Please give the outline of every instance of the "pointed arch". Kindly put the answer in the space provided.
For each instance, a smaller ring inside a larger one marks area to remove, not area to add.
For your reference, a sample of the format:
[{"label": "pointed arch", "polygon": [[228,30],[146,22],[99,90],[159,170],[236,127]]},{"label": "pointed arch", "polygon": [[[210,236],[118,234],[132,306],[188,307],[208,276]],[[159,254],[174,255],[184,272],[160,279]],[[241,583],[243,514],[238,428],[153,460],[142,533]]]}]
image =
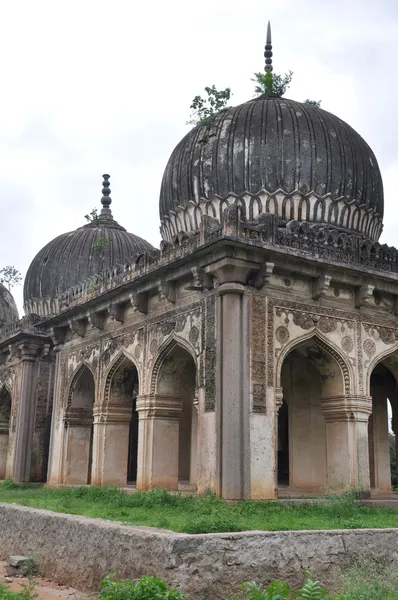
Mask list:
[{"label": "pointed arch", "polygon": [[182,348],[188,352],[193,360],[196,368],[196,373],[198,373],[197,356],[191,344],[184,339],[172,332],[160,347],[153,365],[150,380],[150,394],[155,394],[156,390],[157,381],[159,370],[164,361],[170,353],[178,347]]},{"label": "pointed arch", "polygon": [[[365,390],[364,389],[365,395],[370,395],[370,382],[371,376],[375,368],[384,361],[398,382],[398,342],[396,342],[392,348],[387,349],[383,352],[375,356],[369,363],[367,367],[367,372],[364,378]],[[390,359],[394,359],[392,358],[397,358],[394,365]]]},{"label": "pointed arch", "polygon": [[276,387],[281,387],[281,376],[283,363],[287,356],[295,349],[303,345],[305,342],[312,341],[329,355],[335,362],[339,368],[342,379],[342,383],[345,394],[350,394],[351,390],[351,382],[353,382],[354,378],[352,367],[347,359],[342,354],[339,348],[327,338],[323,336],[321,332],[312,330],[301,336],[294,339],[283,348],[278,357],[276,372]]},{"label": "pointed arch", "polygon": [[67,406],[69,407],[71,406],[73,394],[80,378],[86,369],[90,372],[93,378],[94,382],[94,391],[96,387],[96,381],[94,373],[90,364],[85,361],[81,361],[77,366],[74,371],[71,378],[71,384],[70,382],[67,398]]},{"label": "pointed arch", "polygon": [[104,379],[103,401],[108,404],[109,398],[110,390],[113,378],[115,374],[120,367],[124,361],[128,360],[137,371],[138,383],[140,388],[140,374],[139,370],[138,365],[135,358],[131,354],[127,352],[125,348],[121,348],[111,363],[110,367],[109,367]]}]

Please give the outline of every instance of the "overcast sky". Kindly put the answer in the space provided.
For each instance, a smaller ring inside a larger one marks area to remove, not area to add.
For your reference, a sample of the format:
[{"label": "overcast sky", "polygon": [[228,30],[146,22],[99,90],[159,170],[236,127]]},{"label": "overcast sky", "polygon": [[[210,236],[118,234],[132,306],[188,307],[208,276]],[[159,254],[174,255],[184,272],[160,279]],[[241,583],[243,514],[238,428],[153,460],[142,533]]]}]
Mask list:
[{"label": "overcast sky", "polygon": [[[1,0],[1,96],[0,141],[1,225],[0,265],[14,264],[24,275],[34,255],[55,236],[85,224],[84,215],[100,205],[102,173],[110,173],[114,217],[129,230],[159,245],[158,197],[163,170],[174,147],[187,131],[191,99],[209,85],[233,88],[232,105],[241,103],[253,97],[252,72],[262,70],[267,19],[272,23],[275,73],[294,72],[293,82],[286,96],[297,100],[322,99],[322,107],[350,123],[373,148],[382,170],[385,192],[385,228],[381,241],[398,245],[398,202],[394,185],[398,170],[397,68],[398,46],[398,0],[199,0],[153,0],[141,3],[135,0],[49,0]],[[22,286],[13,290],[20,307],[22,303]]]}]

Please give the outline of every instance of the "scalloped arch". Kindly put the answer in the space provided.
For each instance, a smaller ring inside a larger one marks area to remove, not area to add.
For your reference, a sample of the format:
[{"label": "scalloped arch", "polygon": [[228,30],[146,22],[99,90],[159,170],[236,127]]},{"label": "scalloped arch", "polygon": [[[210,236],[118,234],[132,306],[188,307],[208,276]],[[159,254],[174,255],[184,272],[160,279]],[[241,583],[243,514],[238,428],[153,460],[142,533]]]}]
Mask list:
[{"label": "scalloped arch", "polygon": [[290,352],[302,344],[307,341],[312,340],[332,357],[340,368],[345,394],[350,394],[354,377],[352,367],[342,354],[336,345],[319,332],[314,330],[305,334],[290,341],[281,352],[278,357],[276,368],[276,387],[282,387],[281,382],[281,374],[284,361]]}]

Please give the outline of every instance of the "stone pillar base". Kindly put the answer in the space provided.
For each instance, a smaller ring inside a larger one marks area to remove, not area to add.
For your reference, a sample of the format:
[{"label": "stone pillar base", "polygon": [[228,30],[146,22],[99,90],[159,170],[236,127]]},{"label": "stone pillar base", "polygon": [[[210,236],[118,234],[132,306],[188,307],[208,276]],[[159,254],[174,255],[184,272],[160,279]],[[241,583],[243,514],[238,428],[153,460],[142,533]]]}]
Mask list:
[{"label": "stone pillar base", "polygon": [[144,491],[156,488],[165,488],[169,490],[178,490],[179,442],[179,422],[182,409],[182,401],[177,398],[158,395],[138,396],[136,407],[139,414],[138,459],[137,489]]},{"label": "stone pillar base", "polygon": [[123,487],[127,485],[128,452],[129,444],[129,432],[132,415],[132,405],[118,404],[94,407],[93,461],[92,476],[92,484],[102,486],[111,485]]},{"label": "stone pillar base", "polygon": [[326,423],[327,469],[327,484],[329,488],[340,491],[348,487],[366,492],[370,491],[368,436],[368,420],[372,410],[372,402],[370,397],[364,396],[337,396],[322,399],[322,408]]}]

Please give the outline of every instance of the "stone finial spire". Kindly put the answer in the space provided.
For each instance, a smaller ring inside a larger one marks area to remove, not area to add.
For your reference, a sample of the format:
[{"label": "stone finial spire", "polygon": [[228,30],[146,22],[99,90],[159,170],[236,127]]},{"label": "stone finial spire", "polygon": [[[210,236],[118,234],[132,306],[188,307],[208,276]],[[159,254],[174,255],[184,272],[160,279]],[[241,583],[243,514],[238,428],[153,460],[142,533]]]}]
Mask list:
[{"label": "stone finial spire", "polygon": [[112,217],[112,213],[110,207],[112,200],[110,196],[111,191],[110,189],[110,185],[109,181],[110,175],[104,173],[103,178],[103,187],[102,191],[103,195],[101,199],[101,204],[102,202],[103,207],[101,211],[101,215],[108,216]]},{"label": "stone finial spire", "polygon": [[264,67],[265,72],[272,72],[273,68],[272,63],[272,58],[273,54],[272,49],[271,28],[270,21],[268,21],[267,30],[266,42],[264,55],[265,59],[265,69]]}]

